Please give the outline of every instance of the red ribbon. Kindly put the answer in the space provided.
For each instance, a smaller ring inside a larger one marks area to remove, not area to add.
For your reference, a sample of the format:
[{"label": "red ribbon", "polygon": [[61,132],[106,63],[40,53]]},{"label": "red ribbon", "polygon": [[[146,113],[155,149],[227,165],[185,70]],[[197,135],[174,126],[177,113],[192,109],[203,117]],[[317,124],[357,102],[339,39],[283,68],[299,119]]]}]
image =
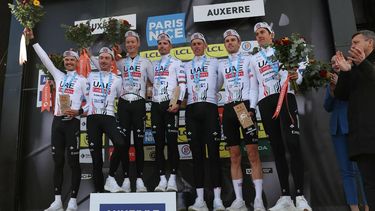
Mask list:
[{"label": "red ribbon", "polygon": [[280,112],[282,107],[284,98],[286,97],[286,93],[288,89],[289,80],[289,78],[290,80],[289,75],[286,80],[282,86],[282,87],[278,100],[277,106],[272,118],[274,119],[278,118]]},{"label": "red ribbon", "polygon": [[87,49],[83,48],[81,52],[80,59],[79,57],[79,62],[76,70],[78,74],[83,76],[87,78],[87,77],[91,71],[90,59],[87,52]]},{"label": "red ribbon", "polygon": [[290,76],[288,76],[286,80],[282,86],[280,94],[278,100],[277,106],[272,118],[274,119],[278,118],[279,115],[281,111],[284,99],[285,99],[286,104],[289,116],[291,120],[292,124],[294,124],[294,120],[289,110],[288,102],[287,98],[287,94],[289,82],[290,80]]}]

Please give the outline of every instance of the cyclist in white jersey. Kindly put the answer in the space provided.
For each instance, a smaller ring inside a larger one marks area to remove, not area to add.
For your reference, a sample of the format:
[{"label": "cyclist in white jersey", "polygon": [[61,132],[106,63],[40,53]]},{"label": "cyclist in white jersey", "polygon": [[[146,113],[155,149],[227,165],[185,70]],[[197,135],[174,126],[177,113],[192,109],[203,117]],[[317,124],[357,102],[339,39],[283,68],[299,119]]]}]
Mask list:
[{"label": "cyclist in white jersey", "polygon": [[[261,50],[253,56],[251,62],[251,70],[254,76],[251,81],[252,90],[256,90],[251,93],[251,100],[252,106],[258,104],[262,120],[265,130],[268,135],[271,144],[280,183],[282,195],[274,207],[270,208],[271,211],[291,210],[306,211],[312,211],[303,195],[304,173],[303,160],[300,147],[298,113],[294,91],[290,88],[287,93],[287,98],[283,103],[279,118],[273,120],[273,115],[276,109],[282,85],[289,75],[291,80],[295,80],[298,84],[302,82],[302,75],[297,71],[293,73],[289,73],[285,70],[279,70],[279,63],[271,61],[271,57],[275,50],[269,46],[273,41],[274,32],[270,26],[264,22],[259,22],[254,27],[255,34]],[[296,208],[293,203],[289,189],[289,169],[285,155],[284,141],[285,141],[291,156],[291,170],[295,186],[296,194]],[[285,140],[282,138],[285,133]]]},{"label": "cyclist in white jersey", "polygon": [[104,178],[102,170],[103,163],[102,156],[102,137],[104,132],[108,136],[113,143],[116,150],[118,151],[122,163],[129,163],[129,158],[127,153],[129,149],[129,144],[125,142],[122,133],[122,131],[115,119],[115,112],[114,108],[115,98],[120,96],[122,89],[122,83],[121,78],[111,72],[111,63],[114,58],[113,51],[106,47],[103,47],[99,52],[99,62],[100,70],[95,72],[93,71],[89,74],[88,81],[90,86],[89,95],[85,109],[88,110],[87,125],[87,131],[88,135],[90,152],[93,160],[93,177],[96,192],[104,192]]},{"label": "cyclist in white jersey", "polygon": [[[178,145],[177,147],[178,125],[178,112],[180,104],[184,97],[186,90],[186,78],[182,62],[179,60],[174,58],[169,54],[172,47],[171,41],[169,35],[162,32],[158,37],[158,50],[161,56],[160,60],[153,62],[154,77],[152,82],[153,84],[153,91],[151,113],[151,121],[153,133],[156,144],[156,161],[159,169],[160,181],[154,191],[177,191],[176,176],[179,158]],[[170,176],[167,182],[165,174],[166,173],[164,153],[165,140],[167,140],[168,152],[168,161],[170,165]],[[173,98],[174,90],[179,88],[180,91],[177,103],[170,105],[170,100]]]},{"label": "cyclist in white jersey", "polygon": [[[185,117],[186,121],[187,135],[190,139],[190,147],[193,157],[193,168],[196,192],[197,196],[193,205],[189,206],[188,210],[195,211],[208,211],[207,205],[204,199],[204,176],[205,168],[209,168],[210,176],[212,179],[212,185],[214,189],[213,211],[225,210],[221,198],[221,169],[219,152],[220,136],[219,113],[218,115],[217,99],[218,85],[217,87],[218,67],[218,60],[215,58],[210,58],[204,55],[207,45],[204,35],[200,33],[194,33],[191,37],[191,48],[195,56],[192,61],[185,64],[185,71],[186,75],[188,99]],[[206,156],[209,160],[209,166],[204,166]],[[205,146],[207,146],[207,155]]]},{"label": "cyclist in white jersey", "polygon": [[[127,57],[116,62],[117,66],[121,73],[122,79],[122,90],[121,97],[119,98],[117,115],[125,136],[125,141],[130,145],[131,130],[133,130],[134,143],[136,155],[137,178],[136,183],[136,192],[147,192],[147,189],[144,184],[143,179],[144,154],[143,143],[145,128],[146,110],[145,105],[147,80],[152,80],[153,76],[152,63],[147,59],[143,58],[139,55],[140,39],[138,33],[131,31],[125,32],[125,46],[127,53]],[[117,192],[121,190],[114,177],[120,163],[120,159],[118,155],[118,151],[115,149],[111,156],[109,175],[105,184],[105,190],[112,192]],[[121,187],[124,192],[131,192],[128,170],[129,164],[122,163],[122,167],[124,172],[125,178]]]},{"label": "cyclist in white jersey", "polygon": [[224,44],[228,54],[228,58],[220,61],[219,66],[219,82],[220,88],[224,82],[225,96],[226,94],[223,116],[223,125],[224,133],[231,157],[231,171],[232,181],[236,198],[227,210],[247,210],[242,194],[242,188],[243,176],[241,168],[241,162],[240,137],[239,126],[244,137],[244,142],[246,146],[247,156],[252,168],[252,179],[254,184],[256,195],[254,201],[254,210],[259,211],[265,211],[262,198],[262,185],[263,181],[262,166],[259,156],[258,147],[258,139],[255,125],[247,128],[243,128],[240,123],[236,113],[233,107],[242,103],[244,104],[253,120],[256,125],[255,107],[251,107],[250,94],[250,78],[252,77],[249,66],[250,60],[250,56],[239,52],[241,41],[239,34],[234,29],[228,29],[224,34]]},{"label": "cyclist in white jersey", "polygon": [[[71,197],[68,204],[67,211],[73,211],[77,210],[77,204],[76,200],[81,180],[81,170],[79,162],[79,145],[80,119],[79,117],[83,112],[81,105],[87,92],[87,80],[83,77],[77,74],[75,70],[79,58],[77,53],[73,51],[66,51],[63,53],[64,61],[64,65],[66,69],[66,73],[63,72],[57,69],[46,53],[37,42],[32,46],[44,65],[52,75],[55,81],[56,87],[56,93],[54,115],[51,132],[52,136],[51,138],[52,152],[55,166],[54,167],[54,184],[55,200],[46,211],[63,211],[63,206],[61,198],[61,192],[63,180],[63,173],[65,158],[65,150],[67,150],[68,164],[70,166],[72,174],[71,177]],[[60,97],[67,97],[70,102],[70,110],[62,111],[60,103]]]}]

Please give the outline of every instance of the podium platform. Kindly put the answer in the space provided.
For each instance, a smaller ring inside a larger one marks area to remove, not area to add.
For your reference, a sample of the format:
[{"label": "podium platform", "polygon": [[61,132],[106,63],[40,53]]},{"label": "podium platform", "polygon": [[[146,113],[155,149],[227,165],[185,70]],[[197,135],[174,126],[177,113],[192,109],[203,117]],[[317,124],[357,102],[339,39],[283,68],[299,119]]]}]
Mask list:
[{"label": "podium platform", "polygon": [[151,193],[90,193],[90,211],[176,211],[176,192],[153,192]]}]

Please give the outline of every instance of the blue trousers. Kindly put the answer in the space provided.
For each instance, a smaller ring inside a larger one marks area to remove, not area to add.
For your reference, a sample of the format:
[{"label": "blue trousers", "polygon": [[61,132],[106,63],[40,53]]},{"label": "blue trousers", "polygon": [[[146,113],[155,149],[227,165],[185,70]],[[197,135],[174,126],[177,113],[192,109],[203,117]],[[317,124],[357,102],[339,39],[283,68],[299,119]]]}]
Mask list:
[{"label": "blue trousers", "polygon": [[[340,172],[343,182],[346,199],[348,205],[358,205],[358,192],[360,192],[364,199],[364,204],[367,204],[364,192],[363,184],[361,176],[356,163],[349,160],[347,149],[347,135],[343,134],[339,134],[335,135],[332,135],[333,144],[335,149],[336,155],[339,165]],[[356,183],[358,179],[359,183]]]}]

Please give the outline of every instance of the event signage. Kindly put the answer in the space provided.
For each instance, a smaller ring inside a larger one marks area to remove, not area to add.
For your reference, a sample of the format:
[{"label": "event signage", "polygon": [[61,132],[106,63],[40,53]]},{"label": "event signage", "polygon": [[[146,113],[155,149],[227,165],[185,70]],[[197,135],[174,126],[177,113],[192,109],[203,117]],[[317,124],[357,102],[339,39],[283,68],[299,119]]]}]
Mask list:
[{"label": "event signage", "polygon": [[265,10],[263,0],[254,0],[252,1],[245,1],[229,3],[214,4],[197,6],[193,6],[194,22],[201,22],[232,19],[245,18],[263,16],[265,15]]}]

